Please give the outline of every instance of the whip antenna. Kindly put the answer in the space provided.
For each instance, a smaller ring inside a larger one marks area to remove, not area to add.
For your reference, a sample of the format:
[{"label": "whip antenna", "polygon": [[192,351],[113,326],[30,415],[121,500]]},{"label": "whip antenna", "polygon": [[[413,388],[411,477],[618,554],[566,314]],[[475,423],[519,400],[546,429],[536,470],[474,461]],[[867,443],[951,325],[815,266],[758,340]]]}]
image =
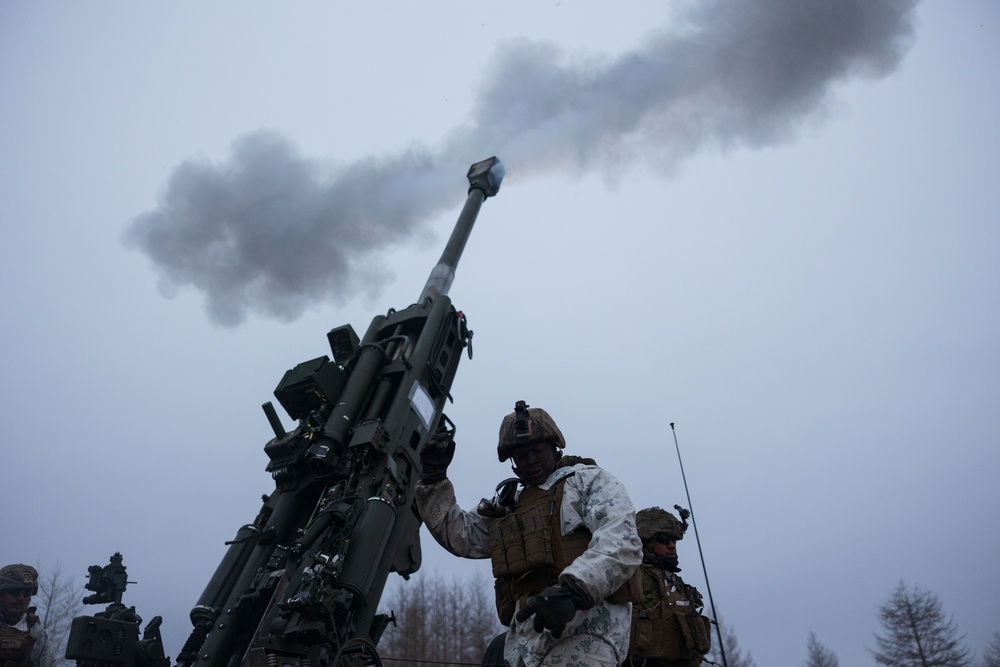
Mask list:
[{"label": "whip antenna", "polygon": [[672,433],[686,495],[692,526],[694,530],[708,595],[713,617],[715,619],[716,631],[719,644],[720,654],[724,667],[728,667],[721,631],[721,625],[718,620],[710,585],[700,540],[695,516],[682,461],[677,437],[673,421],[670,426]]}]

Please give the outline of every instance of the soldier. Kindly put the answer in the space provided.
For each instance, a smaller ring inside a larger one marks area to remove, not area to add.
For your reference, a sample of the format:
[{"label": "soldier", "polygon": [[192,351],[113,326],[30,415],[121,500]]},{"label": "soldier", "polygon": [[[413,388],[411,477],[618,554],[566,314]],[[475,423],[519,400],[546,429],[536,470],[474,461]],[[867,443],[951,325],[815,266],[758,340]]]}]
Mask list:
[{"label": "soldier", "polygon": [[36,644],[39,633],[39,619],[35,612],[35,607],[30,606],[31,597],[37,593],[37,584],[38,574],[35,568],[22,564],[11,564],[0,569],[0,666],[5,667],[33,667],[36,663],[40,646]]},{"label": "soldier", "polygon": [[502,463],[512,458],[516,477],[499,485],[494,502],[483,500],[475,512],[464,511],[457,505],[453,486],[445,475],[454,452],[454,442],[433,440],[421,451],[422,475],[415,492],[422,517],[434,538],[451,553],[466,558],[491,558],[496,583],[497,609],[502,625],[507,626],[503,657],[511,667],[619,665],[626,655],[630,616],[629,601],[640,595],[637,567],[642,559],[641,544],[635,529],[633,505],[624,487],[591,459],[562,455],[566,440],[548,413],[518,400],[514,412],[505,416],[499,429],[498,458]]},{"label": "soldier", "polygon": [[682,520],[678,520],[674,515],[658,507],[641,510],[636,515],[636,523],[643,546],[643,562],[640,568],[643,588],[643,601],[633,605],[630,643],[627,664],[636,667],[695,667],[701,664],[711,645],[709,619],[701,614],[703,603],[701,594],[692,586],[685,583],[679,575],[676,541],[682,539],[687,527],[687,511],[679,508]]}]

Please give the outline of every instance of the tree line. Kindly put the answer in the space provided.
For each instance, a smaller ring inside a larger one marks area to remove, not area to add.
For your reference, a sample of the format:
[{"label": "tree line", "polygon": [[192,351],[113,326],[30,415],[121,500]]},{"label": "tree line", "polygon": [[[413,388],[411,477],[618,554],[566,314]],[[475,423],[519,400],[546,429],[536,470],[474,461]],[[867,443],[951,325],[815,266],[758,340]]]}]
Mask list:
[{"label": "tree line", "polygon": [[[1000,667],[1000,632],[994,633],[993,638],[977,660],[968,647],[953,620],[945,615],[940,600],[936,594],[901,581],[878,608],[876,614],[882,630],[875,633],[875,649],[869,649],[876,663],[888,667]],[[815,633],[810,633],[806,644],[807,656],[803,667],[840,667],[835,653],[820,642]],[[729,667],[757,667],[750,654],[743,655],[734,636],[722,625],[722,635]],[[715,664],[722,664],[714,647],[709,657]]]},{"label": "tree line", "polygon": [[[381,610],[393,617],[378,645],[378,652],[385,664],[395,667],[420,667],[430,664],[446,667],[479,665],[489,642],[503,630],[496,617],[492,580],[480,573],[468,579],[446,579],[438,574],[421,574],[408,581],[396,581],[382,600]],[[876,614],[882,630],[875,633],[875,648],[870,650],[876,663],[888,667],[1000,667],[1000,631],[995,634],[978,658],[965,644],[965,639],[952,619],[946,615],[936,594],[901,581],[878,608]],[[42,656],[37,667],[65,667],[71,663],[64,658],[66,643],[72,619],[82,613],[83,589],[57,567],[47,570],[39,567],[38,593],[33,599],[44,631]],[[719,627],[728,667],[757,667],[750,652],[741,647],[733,630],[720,619]],[[840,667],[836,654],[820,642],[815,633],[809,633],[804,667]],[[713,650],[705,657],[708,664],[723,665],[717,633],[713,633]]]},{"label": "tree line", "polygon": [[387,665],[398,667],[417,667],[430,663],[447,667],[480,663],[489,642],[503,630],[498,622],[493,592],[493,582],[481,572],[470,579],[446,579],[436,574],[418,575],[408,582],[398,581],[382,601],[385,613],[392,613],[396,621],[388,626],[378,645],[378,652]]}]

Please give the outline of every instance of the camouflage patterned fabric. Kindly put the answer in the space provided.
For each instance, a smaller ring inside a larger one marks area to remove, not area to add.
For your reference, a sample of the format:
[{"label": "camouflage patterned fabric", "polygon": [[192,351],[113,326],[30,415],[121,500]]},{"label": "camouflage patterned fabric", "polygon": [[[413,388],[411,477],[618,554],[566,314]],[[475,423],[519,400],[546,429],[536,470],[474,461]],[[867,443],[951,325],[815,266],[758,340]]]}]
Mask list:
[{"label": "camouflage patterned fabric", "polygon": [[645,542],[652,540],[658,534],[665,534],[677,541],[682,540],[687,528],[687,522],[683,523],[671,513],[658,507],[647,508],[636,513],[636,523],[640,538]]},{"label": "camouflage patterned fabric", "polygon": [[701,594],[692,586],[686,584],[678,575],[669,573],[659,568],[644,564],[641,568],[643,584],[643,601],[633,606],[629,653],[624,664],[633,667],[696,667],[703,663],[703,655],[709,651],[711,644],[710,621],[700,613],[704,603]]},{"label": "camouflage patterned fabric", "polygon": [[16,627],[0,622],[0,664],[4,667],[34,667],[33,654],[38,653],[35,649],[37,638],[31,631],[20,630]]},{"label": "camouflage patterned fabric", "polygon": [[[33,667],[38,659],[41,646],[38,642],[38,638],[41,634],[39,619],[35,612],[35,607],[29,607],[17,618],[4,618],[0,615],[0,664],[4,667]],[[23,564],[11,564],[0,568],[0,592],[28,589],[32,596],[38,593],[38,572],[34,567]]]},{"label": "camouflage patterned fabric", "polygon": [[498,447],[498,457],[500,462],[505,462],[510,456],[512,450],[516,447],[540,441],[549,441],[554,443],[558,449],[563,449],[567,446],[563,435],[551,416],[544,409],[527,407],[527,433],[517,433],[517,411],[513,412],[504,417],[499,430]]},{"label": "camouflage patterned fabric", "polygon": [[[589,610],[577,612],[558,641],[548,631],[534,632],[532,618],[520,623],[513,621],[508,630],[504,656],[512,667],[606,665],[614,667],[624,659],[627,651],[630,621],[630,604],[610,604],[605,598],[627,581],[641,561],[642,551],[634,520],[634,507],[624,487],[611,474],[594,465],[578,464],[557,468],[540,488],[547,489],[566,476],[561,510],[562,534],[567,535],[582,525],[592,533],[592,546],[562,571],[573,576],[597,603]],[[432,485],[417,484],[416,490],[417,504],[425,524],[439,544],[453,554],[463,557],[487,559],[491,556],[489,524],[497,519],[461,509],[457,504],[452,483],[446,480]]]},{"label": "camouflage patterned fabric", "polygon": [[34,567],[23,564],[11,564],[0,568],[0,591],[21,589],[28,588],[32,589],[32,595],[37,594],[37,588],[38,572]]}]

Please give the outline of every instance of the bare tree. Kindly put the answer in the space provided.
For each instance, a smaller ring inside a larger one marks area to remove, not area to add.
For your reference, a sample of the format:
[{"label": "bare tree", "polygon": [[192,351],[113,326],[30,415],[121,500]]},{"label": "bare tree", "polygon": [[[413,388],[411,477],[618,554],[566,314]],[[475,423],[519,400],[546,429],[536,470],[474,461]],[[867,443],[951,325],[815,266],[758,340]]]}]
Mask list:
[{"label": "bare tree", "polygon": [[[718,628],[721,634],[728,667],[757,667],[749,651],[744,656],[735,635],[728,625],[723,622],[720,617],[718,621]],[[705,662],[722,666],[723,663],[717,640],[717,636],[713,634],[713,642],[711,650],[705,657]]]},{"label": "bare tree", "polygon": [[888,667],[968,667],[972,664],[969,652],[962,644],[963,637],[958,636],[956,627],[951,619],[945,619],[938,596],[914,586],[911,590],[902,580],[885,603],[879,607],[877,615],[885,631],[884,635],[875,635],[878,649],[872,652],[877,662]]},{"label": "bare tree", "polygon": [[428,586],[425,578],[417,576],[411,581],[397,585],[388,602],[395,620],[394,624],[389,626],[384,633],[378,648],[379,654],[394,659],[391,664],[401,667],[416,667],[418,659],[427,654],[428,637],[424,632],[424,618],[429,606]]},{"label": "bare tree", "polygon": [[492,584],[481,574],[468,581],[458,579],[447,582],[437,575],[418,575],[408,582],[399,582],[385,602],[395,616],[397,622],[387,628],[378,647],[379,653],[386,662],[397,667],[416,667],[429,660],[441,665],[476,664],[480,661],[488,643],[502,629],[497,619],[492,596]]},{"label": "bare tree", "polygon": [[810,632],[809,638],[807,644],[808,657],[804,667],[839,667],[839,663],[835,654],[829,649],[819,642],[814,633]]},{"label": "bare tree", "polygon": [[468,644],[471,658],[473,662],[479,662],[491,640],[504,629],[499,622],[496,607],[493,579],[480,572],[475,575],[467,588],[470,596],[468,601],[470,613],[466,616],[465,621],[469,630]]},{"label": "bare tree", "polygon": [[32,602],[37,608],[42,631],[39,636],[40,654],[38,667],[61,667],[73,663],[64,657],[67,639],[73,618],[81,614],[82,606],[82,593],[69,577],[61,571],[59,564],[46,571],[40,565],[36,568],[40,573],[38,583],[38,592]]},{"label": "bare tree", "polygon": [[1000,632],[995,633],[991,641],[984,652],[981,661],[981,667],[1000,667]]}]

